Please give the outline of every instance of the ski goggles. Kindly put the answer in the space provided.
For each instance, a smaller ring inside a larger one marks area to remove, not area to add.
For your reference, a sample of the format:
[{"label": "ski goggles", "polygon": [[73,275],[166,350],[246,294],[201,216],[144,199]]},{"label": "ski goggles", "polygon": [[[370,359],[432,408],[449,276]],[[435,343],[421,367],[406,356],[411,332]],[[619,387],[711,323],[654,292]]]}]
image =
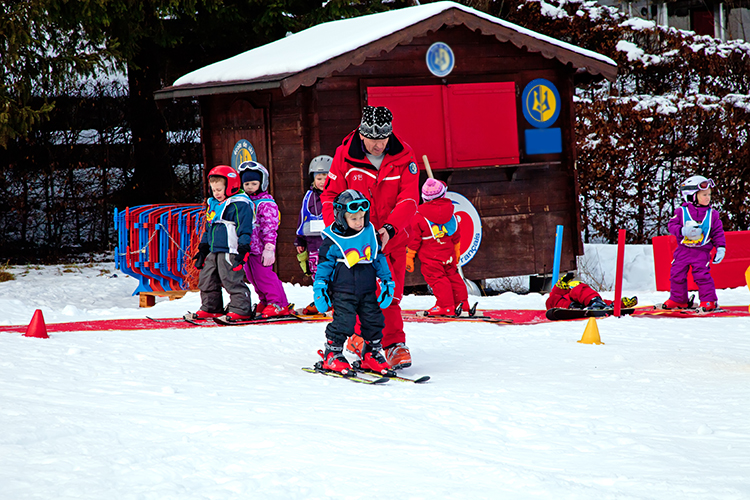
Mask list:
[{"label": "ski goggles", "polygon": [[715,187],[715,182],[711,179],[707,179],[702,181],[695,184],[683,184],[680,189],[685,192],[689,192],[691,193],[697,190],[701,190],[700,191]]},{"label": "ski goggles", "polygon": [[360,211],[368,211],[370,207],[370,203],[368,199],[351,200],[345,204],[337,203],[336,204],[338,208],[344,208],[345,206],[347,212],[354,214]]}]

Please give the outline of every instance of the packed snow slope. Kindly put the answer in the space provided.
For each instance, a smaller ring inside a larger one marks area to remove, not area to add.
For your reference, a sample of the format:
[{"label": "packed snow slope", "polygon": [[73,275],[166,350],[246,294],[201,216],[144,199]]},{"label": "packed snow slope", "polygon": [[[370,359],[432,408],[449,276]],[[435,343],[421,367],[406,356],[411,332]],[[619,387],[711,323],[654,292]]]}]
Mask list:
[{"label": "packed snow slope", "polygon": [[[392,381],[382,386],[366,386],[300,371],[313,364],[324,339],[324,323],[195,329],[52,333],[49,339],[27,338],[18,333],[0,333],[0,499],[363,499],[367,498],[450,499],[750,499],[750,326],[745,318],[624,318],[597,320],[604,345],[578,344],[587,323],[578,321],[512,327],[478,323],[406,324],[407,340],[415,362],[403,375],[433,377],[424,386]],[[42,309],[47,322],[152,316],[172,317],[200,307],[198,294],[139,310],[134,281],[105,262],[84,267],[10,268],[18,279],[0,284],[0,324],[28,324],[35,309]],[[629,248],[625,295],[637,295],[642,303],[662,302],[668,294],[653,292],[653,275],[648,279],[648,248]],[[543,309],[544,295],[506,293],[496,297],[476,297],[486,309]],[[719,290],[720,304],[749,305],[750,290]],[[312,287],[285,286],[290,299],[299,305],[310,302]],[[408,296],[405,308],[433,306],[431,297]],[[602,268],[614,267],[601,247]]]}]

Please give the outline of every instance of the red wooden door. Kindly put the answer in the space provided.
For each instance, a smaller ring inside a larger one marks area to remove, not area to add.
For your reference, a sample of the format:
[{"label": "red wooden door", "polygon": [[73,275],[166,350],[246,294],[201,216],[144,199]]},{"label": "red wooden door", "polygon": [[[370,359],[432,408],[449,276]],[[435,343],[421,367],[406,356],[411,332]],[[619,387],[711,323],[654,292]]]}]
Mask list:
[{"label": "red wooden door", "polygon": [[368,104],[374,106],[386,106],[392,111],[394,132],[412,147],[418,162],[422,164],[422,156],[426,154],[433,170],[446,168],[445,132],[443,102],[441,86],[431,86],[381,87],[368,87]]},{"label": "red wooden door", "polygon": [[394,113],[393,130],[413,148],[418,161],[422,164],[422,155],[427,155],[433,169],[476,167],[519,163],[515,85],[514,81],[471,84],[388,87],[368,87],[368,104],[375,106],[387,106]]}]

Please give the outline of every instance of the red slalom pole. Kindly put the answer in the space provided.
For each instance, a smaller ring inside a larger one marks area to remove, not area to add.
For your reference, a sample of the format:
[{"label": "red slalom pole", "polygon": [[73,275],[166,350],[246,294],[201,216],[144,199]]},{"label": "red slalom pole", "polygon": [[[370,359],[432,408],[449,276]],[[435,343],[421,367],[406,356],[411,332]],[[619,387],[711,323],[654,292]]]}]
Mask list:
[{"label": "red slalom pole", "polygon": [[614,310],[614,316],[620,317],[621,313],[622,283],[623,279],[624,256],[626,233],[625,229],[618,229],[618,244],[616,270],[615,285]]}]

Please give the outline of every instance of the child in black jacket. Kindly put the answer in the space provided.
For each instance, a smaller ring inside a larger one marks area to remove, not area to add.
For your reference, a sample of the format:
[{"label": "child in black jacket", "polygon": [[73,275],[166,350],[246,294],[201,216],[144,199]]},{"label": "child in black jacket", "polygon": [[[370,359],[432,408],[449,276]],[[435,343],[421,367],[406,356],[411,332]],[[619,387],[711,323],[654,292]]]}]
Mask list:
[{"label": "child in black jacket", "polygon": [[[381,345],[384,320],[381,310],[390,304],[395,286],[385,256],[380,252],[378,235],[369,219],[370,203],[360,192],[348,188],[334,199],[334,223],[323,230],[324,241],[319,251],[319,260],[314,285],[314,298],[317,309],[323,313],[333,307],[333,320],[326,328],[326,350],[318,353],[323,357],[322,368],[346,374],[352,370],[343,353],[344,343],[353,332],[359,316],[364,344],[361,363],[362,368],[385,374],[391,369],[383,354]],[[377,277],[381,280],[380,293],[377,292]]]}]

